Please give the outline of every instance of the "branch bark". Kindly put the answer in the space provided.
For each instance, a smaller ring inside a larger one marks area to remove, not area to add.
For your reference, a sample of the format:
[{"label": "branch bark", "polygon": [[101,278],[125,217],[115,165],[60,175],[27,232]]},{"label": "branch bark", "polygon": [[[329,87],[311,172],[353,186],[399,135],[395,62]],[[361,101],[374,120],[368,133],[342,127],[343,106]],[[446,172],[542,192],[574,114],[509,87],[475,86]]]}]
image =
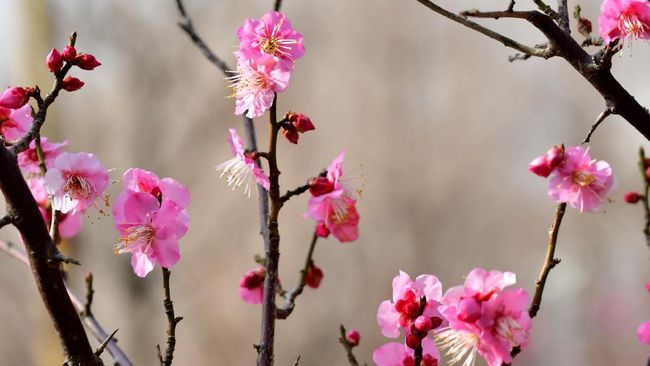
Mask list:
[{"label": "branch bark", "polygon": [[295,307],[295,300],[303,291],[306,284],[307,273],[312,262],[312,259],[318,237],[314,232],[310,245],[304,266],[300,273],[300,278],[299,282],[291,291],[284,294],[285,302],[283,307],[277,309],[277,319],[286,319],[292,312]]},{"label": "branch bark", "polygon": [[162,366],[168,366],[172,365],[176,342],[175,332],[177,324],[184,318],[180,317],[176,317],[174,310],[173,303],[171,299],[170,283],[169,282],[171,273],[169,269],[162,267],[163,286],[164,296],[163,303],[168,322],[167,338],[166,343],[166,348],[164,358],[161,352],[159,345],[157,346],[159,359]]},{"label": "branch bark", "polygon": [[339,341],[344,348],[346,352],[348,360],[348,363],[352,366],[359,366],[359,364],[353,352],[353,347],[348,341],[346,335],[346,330],[344,326],[342,325],[341,324],[339,329],[340,331]]}]

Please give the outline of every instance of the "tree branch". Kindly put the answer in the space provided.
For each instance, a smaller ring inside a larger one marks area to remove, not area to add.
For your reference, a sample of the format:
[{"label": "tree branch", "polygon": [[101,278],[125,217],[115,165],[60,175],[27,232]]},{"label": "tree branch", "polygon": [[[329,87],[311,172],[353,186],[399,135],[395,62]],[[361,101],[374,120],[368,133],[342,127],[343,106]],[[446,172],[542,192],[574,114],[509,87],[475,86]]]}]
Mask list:
[{"label": "tree branch", "polygon": [[646,161],[645,152],[642,146],[639,151],[639,159],[640,157],[639,165],[641,176],[644,183],[644,193],[642,201],[645,214],[645,226],[643,231],[646,239],[646,244],[650,249],[650,201],[648,198],[650,191],[650,181],[646,173],[647,166]]},{"label": "tree branch", "polygon": [[169,280],[171,273],[169,269],[163,267],[162,270],[164,295],[163,304],[168,321],[168,325],[166,347],[164,358],[163,357],[159,345],[157,345],[159,361],[161,365],[166,366],[172,365],[173,358],[173,354],[175,350],[176,341],[175,332],[177,324],[184,318],[180,317],[176,317],[174,311],[173,303],[171,299]]},{"label": "tree branch", "polygon": [[280,201],[283,203],[287,201],[291,198],[295,196],[297,196],[308,191],[311,185],[308,183],[304,185],[297,188],[293,190],[288,191],[283,195],[280,197]]},{"label": "tree branch", "polygon": [[7,214],[0,218],[0,229],[8,225],[13,224],[15,220],[14,217],[8,214]]},{"label": "tree branch", "polygon": [[598,117],[596,121],[591,127],[589,131],[584,139],[581,143],[581,144],[585,144],[590,142],[590,139],[592,135],[598,127],[607,117],[613,113],[611,109],[607,109],[601,113]]},{"label": "tree branch", "polygon": [[571,34],[570,26],[569,15],[568,11],[567,0],[557,0],[558,6],[558,24],[567,34]]},{"label": "tree branch", "polygon": [[346,335],[346,330],[344,326],[340,324],[340,332],[339,341],[344,348],[346,352],[349,364],[352,366],[359,366],[359,364],[353,352],[353,345],[348,342]]},{"label": "tree branch", "polygon": [[306,282],[307,275],[309,268],[312,263],[312,259],[318,237],[314,232],[303,268],[300,272],[300,279],[298,284],[289,292],[287,292],[282,295],[285,300],[283,307],[277,309],[276,315],[277,319],[286,319],[291,314],[295,307],[295,299],[303,292]]},{"label": "tree branch", "polygon": [[276,11],[280,11],[280,9],[282,4],[282,0],[275,0],[274,9]]}]

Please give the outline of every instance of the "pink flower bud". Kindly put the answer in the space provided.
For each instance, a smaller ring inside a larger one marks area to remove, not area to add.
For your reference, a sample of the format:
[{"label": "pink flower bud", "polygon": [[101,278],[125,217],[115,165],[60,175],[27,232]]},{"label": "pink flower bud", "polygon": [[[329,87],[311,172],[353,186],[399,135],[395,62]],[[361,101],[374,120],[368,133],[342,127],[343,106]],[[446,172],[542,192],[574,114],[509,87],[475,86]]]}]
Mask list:
[{"label": "pink flower bud", "polygon": [[458,314],[457,316],[459,320],[467,322],[475,322],[480,318],[481,314],[481,306],[477,302],[477,301],[472,298],[464,298],[459,302],[458,309]]},{"label": "pink flower bud", "polygon": [[361,337],[359,332],[356,330],[350,330],[346,335],[346,339],[348,343],[352,346],[357,346],[360,342]]},{"label": "pink flower bud", "polygon": [[240,287],[243,287],[247,289],[254,289],[263,286],[265,275],[265,268],[258,268],[260,269],[250,271],[243,276],[240,281]]},{"label": "pink flower bud", "polygon": [[311,194],[316,197],[325,194],[332,192],[334,189],[334,184],[325,177],[320,177],[320,176],[311,179],[309,183],[310,187],[309,189]]},{"label": "pink flower bud", "polygon": [[57,72],[62,68],[63,64],[63,59],[61,55],[57,49],[53,48],[49,54],[47,56],[46,60],[47,66],[50,72],[56,73]]},{"label": "pink flower bud", "polygon": [[414,324],[416,329],[419,331],[426,333],[433,328],[433,322],[428,316],[422,315],[415,320]]},{"label": "pink flower bud", "polygon": [[324,222],[319,222],[315,230],[315,234],[319,237],[326,238],[330,235],[330,231],[326,226]]},{"label": "pink flower bud", "polygon": [[9,109],[0,107],[0,123],[4,122],[4,121],[8,120],[11,114],[11,110]]},{"label": "pink flower bud", "polygon": [[324,276],[322,271],[320,268],[313,264],[311,264],[308,268],[307,273],[305,278],[305,282],[307,286],[314,289],[318,288]]},{"label": "pink flower bud", "polygon": [[648,167],[645,172],[646,178],[649,179],[650,179],[650,167]]},{"label": "pink flower bud", "polygon": [[69,63],[73,63],[76,59],[77,53],[75,48],[71,46],[66,46],[63,50],[62,54],[62,58],[67,62]]},{"label": "pink flower bud", "polygon": [[295,114],[295,118],[292,122],[293,124],[296,128],[298,132],[303,133],[308,131],[315,130],[315,127],[309,118],[302,114]]},{"label": "pink flower bud", "polygon": [[294,144],[298,143],[299,136],[298,132],[295,127],[291,124],[283,124],[282,127],[282,133],[285,138],[289,141]]},{"label": "pink flower bud", "polygon": [[630,204],[636,204],[642,197],[639,193],[632,191],[628,192],[627,191],[624,195],[624,201]]},{"label": "pink flower bud", "polygon": [[551,174],[552,170],[549,165],[546,159],[545,154],[536,158],[530,163],[529,162],[528,171],[530,172],[544,178],[548,177]]},{"label": "pink flower bud", "polygon": [[101,66],[101,64],[93,55],[89,54],[81,54],[76,57],[74,63],[76,65],[82,69],[85,70],[92,70],[96,68],[97,67]]},{"label": "pink flower bud", "polygon": [[62,82],[62,89],[67,90],[65,91],[72,92],[80,89],[84,86],[84,82],[80,80],[77,78],[71,76],[67,76]]},{"label": "pink flower bud", "polygon": [[646,289],[649,293],[650,291],[650,282],[648,282],[645,286]]},{"label": "pink flower bud", "polygon": [[421,346],[421,338],[414,334],[411,334],[406,337],[406,344],[409,348],[414,349],[416,349]]},{"label": "pink flower bud", "polygon": [[561,164],[564,158],[564,149],[560,147],[554,146],[546,153],[546,159],[551,170],[555,169],[557,166]]},{"label": "pink flower bud", "polygon": [[24,106],[28,102],[30,95],[30,89],[21,87],[8,87],[0,96],[0,107],[11,109],[18,109]]}]

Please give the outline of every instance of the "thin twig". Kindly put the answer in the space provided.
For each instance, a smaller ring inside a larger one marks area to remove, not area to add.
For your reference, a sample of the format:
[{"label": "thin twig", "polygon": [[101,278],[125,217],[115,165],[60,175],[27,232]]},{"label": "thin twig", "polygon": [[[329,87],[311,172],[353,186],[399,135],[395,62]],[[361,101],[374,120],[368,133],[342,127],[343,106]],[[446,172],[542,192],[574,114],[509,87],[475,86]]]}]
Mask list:
[{"label": "thin twig", "polygon": [[642,199],[645,216],[645,223],[643,232],[646,238],[646,244],[650,249],[650,201],[648,198],[650,191],[650,180],[647,175],[646,172],[647,167],[645,153],[644,149],[641,147],[639,151],[639,159],[640,157],[639,165],[641,176],[644,183],[644,194]]},{"label": "thin twig", "polygon": [[13,223],[15,219],[12,215],[6,214],[0,218],[0,229],[8,225],[13,224]]},{"label": "thin twig", "polygon": [[174,311],[173,303],[171,299],[171,294],[169,281],[171,273],[169,269],[163,267],[162,270],[164,296],[163,303],[168,322],[166,349],[164,359],[162,356],[159,345],[157,346],[159,358],[161,361],[161,365],[166,366],[172,365],[173,355],[175,349],[176,341],[175,333],[177,324],[184,318],[180,317],[176,317]]},{"label": "thin twig", "polygon": [[298,366],[299,364],[299,363],[301,356],[299,355],[293,365],[294,366]]},{"label": "thin twig", "polygon": [[550,17],[556,21],[559,17],[558,13],[554,10],[548,5],[541,0],[533,0],[534,2],[538,7],[540,11],[541,11]]},{"label": "thin twig", "polygon": [[554,257],[557,244],[557,240],[560,226],[566,209],[566,203],[560,203],[557,208],[554,222],[549,231],[549,240],[546,258],[538,279],[536,282],[535,292],[529,310],[529,314],[531,318],[534,318],[537,314],[541,305],[542,297],[547,278],[552,268],[553,268],[560,263],[560,259]]},{"label": "thin twig", "polygon": [[92,272],[88,272],[85,277],[86,289],[86,301],[84,305],[84,314],[90,316],[92,316],[92,312],[91,308],[94,296],[93,281],[93,276]]},{"label": "thin twig", "polygon": [[310,187],[309,183],[306,184],[297,188],[296,189],[287,191],[285,194],[281,196],[280,201],[283,203],[287,201],[291,198],[295,196],[297,196],[308,191]]},{"label": "thin twig", "polygon": [[351,366],[359,366],[359,364],[355,356],[354,355],[353,350],[354,346],[347,340],[345,327],[341,324],[339,329],[340,331],[339,341],[341,345],[343,345],[347,355],[348,361]]},{"label": "thin twig", "polygon": [[607,117],[613,113],[612,109],[607,109],[601,113],[598,117],[596,121],[591,127],[589,131],[584,139],[581,143],[581,144],[585,144],[590,142],[591,137],[598,127]]},{"label": "thin twig", "polygon": [[557,13],[558,17],[557,21],[560,28],[564,30],[567,34],[571,34],[569,19],[569,15],[568,11],[567,0],[557,0],[558,5],[558,9]]},{"label": "thin twig", "polygon": [[514,9],[515,4],[516,0],[510,0],[509,6],[508,6],[507,10],[509,11],[513,11]]},{"label": "thin twig", "polygon": [[286,319],[291,314],[295,307],[295,299],[303,292],[306,282],[307,275],[309,268],[312,263],[312,259],[318,237],[314,232],[304,265],[300,272],[300,279],[298,284],[289,292],[284,293],[283,295],[285,302],[282,308],[278,308],[276,314],[277,319]]},{"label": "thin twig", "polygon": [[117,329],[111,333],[100,345],[95,352],[96,357],[97,356],[100,356],[103,352],[105,348],[110,342],[118,331],[120,329]]},{"label": "thin twig", "polygon": [[274,9],[276,11],[280,11],[280,9],[282,4],[282,0],[275,0]]}]

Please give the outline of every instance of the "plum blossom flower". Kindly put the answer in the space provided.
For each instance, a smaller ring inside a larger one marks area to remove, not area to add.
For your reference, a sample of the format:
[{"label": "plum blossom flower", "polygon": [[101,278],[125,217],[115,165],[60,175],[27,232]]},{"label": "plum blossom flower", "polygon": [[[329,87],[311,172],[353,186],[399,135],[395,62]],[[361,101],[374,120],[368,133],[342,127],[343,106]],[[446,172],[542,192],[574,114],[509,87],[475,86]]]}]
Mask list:
[{"label": "plum blossom flower", "polygon": [[474,364],[477,352],[485,359],[489,366],[495,366],[512,361],[511,352],[514,347],[524,348],[527,344],[527,340],[532,323],[527,311],[529,297],[525,290],[518,288],[503,290],[516,282],[515,274],[508,272],[488,271],[478,268],[471,271],[467,277],[464,286],[451,287],[445,294],[439,310],[449,323],[447,327],[440,329],[435,336],[441,348],[446,349],[451,358],[450,364],[462,362],[464,366],[470,366]]},{"label": "plum blossom flower", "polygon": [[278,66],[285,70],[292,70],[294,66],[295,61],[304,55],[305,50],[303,44],[303,39],[302,35],[293,29],[290,22],[285,15],[279,12],[270,12],[257,19],[246,19],[243,26],[239,28],[237,33],[240,40],[240,46],[239,50],[244,57],[248,59],[256,60],[262,56],[269,55],[278,63]]},{"label": "plum blossom flower", "polygon": [[0,107],[0,133],[6,140],[17,140],[27,133],[33,121],[32,114],[32,110],[30,104],[25,104],[24,106],[18,109],[11,109]]},{"label": "plum blossom flower", "polygon": [[321,201],[316,204],[310,201],[307,214],[311,216],[317,223],[316,233],[320,237],[326,237],[331,233],[339,242],[343,243],[356,241],[359,235],[358,228],[360,217],[356,209],[356,201],[349,199],[344,199],[340,205],[336,206],[329,204],[325,201]]},{"label": "plum blossom flower", "polygon": [[610,43],[618,39],[624,40],[628,38],[633,40],[638,39],[650,39],[650,4],[645,0],[604,0],[601,6],[601,11],[599,19],[599,32],[602,38],[605,43]]},{"label": "plum blossom flower", "polygon": [[270,182],[268,176],[265,175],[264,172],[246,152],[242,140],[235,129],[229,129],[231,135],[228,139],[234,158],[220,164],[216,168],[216,172],[221,171],[220,177],[227,176],[226,180],[228,185],[234,190],[240,187],[244,187],[244,194],[250,197],[255,181],[267,190],[270,188]]},{"label": "plum blossom flower", "polygon": [[650,321],[640,324],[637,330],[637,335],[639,342],[646,345],[650,345]]},{"label": "plum blossom flower", "polygon": [[[388,300],[383,301],[380,305],[377,314],[377,321],[383,335],[389,338],[397,338],[400,334],[400,329],[404,328],[408,335],[411,331],[411,327],[420,316],[423,315],[432,321],[431,328],[426,330],[425,333],[431,329],[436,328],[442,324],[443,319],[438,310],[442,296],[442,285],[436,276],[426,274],[418,276],[414,282],[407,273],[400,271],[398,276],[394,277],[392,284],[393,293],[392,297],[392,301]],[[421,313],[421,301],[423,297],[426,303],[423,311]]]},{"label": "plum blossom flower", "polygon": [[[49,208],[49,197],[43,185],[43,178],[39,176],[32,176],[26,180],[29,188],[37,204],[45,223],[48,228],[51,222],[51,211]],[[60,237],[64,239],[71,238],[77,235],[81,228],[83,220],[82,215],[78,213],[74,214],[70,213],[66,214],[59,213],[58,229]]]},{"label": "plum blossom flower", "polygon": [[53,167],[46,172],[44,179],[44,186],[49,195],[52,196],[52,204],[55,209],[63,213],[82,213],[88,208],[95,205],[95,201],[102,196],[108,184],[108,172],[104,167],[97,159],[94,154],[84,153],[70,153],[64,152],[55,159]]},{"label": "plum blossom flower", "polygon": [[290,76],[290,72],[277,67],[276,61],[269,55],[262,56],[255,60],[249,59],[235,53],[238,57],[237,66],[237,70],[233,76],[227,78],[232,83],[228,86],[234,90],[232,96],[236,98],[235,114],[240,115],[246,113],[246,117],[253,118],[263,115],[272,105],[275,97],[275,93],[284,91],[288,86]]},{"label": "plum blossom flower", "polygon": [[[391,342],[378,347],[373,353],[373,360],[377,366],[413,366],[415,363],[414,350],[401,343]],[[433,341],[429,338],[424,338],[422,341],[423,355],[421,362],[421,366],[438,366],[440,357],[437,349]]]},{"label": "plum blossom flower", "polygon": [[567,202],[573,207],[581,211],[596,212],[606,202],[609,195],[615,187],[616,183],[612,168],[606,161],[592,159],[587,148],[575,146],[566,149],[562,163],[554,170],[549,180],[548,192],[552,200],[556,202]]},{"label": "plum blossom flower", "polygon": [[247,303],[252,304],[262,304],[263,300],[263,289],[266,270],[262,267],[248,271],[240,280],[239,292],[242,300]]},{"label": "plum blossom flower", "polygon": [[180,249],[177,241],[186,233],[187,225],[179,214],[180,209],[173,201],[163,199],[162,203],[154,196],[148,193],[131,191],[124,191],[123,199],[116,203],[113,208],[115,220],[115,228],[121,233],[120,242],[113,247],[116,254],[132,253],[131,264],[136,275],[143,278],[158,264],[165,268],[169,268],[176,264],[180,258]]},{"label": "plum blossom flower", "polygon": [[[28,175],[35,175],[40,174],[40,163],[36,151],[35,141],[32,141],[27,149],[18,155],[18,164],[23,172]],[[50,169],[54,166],[55,160],[63,152],[62,150],[68,143],[66,140],[61,143],[52,143],[45,137],[41,137],[41,147],[45,160],[46,169]]]}]

